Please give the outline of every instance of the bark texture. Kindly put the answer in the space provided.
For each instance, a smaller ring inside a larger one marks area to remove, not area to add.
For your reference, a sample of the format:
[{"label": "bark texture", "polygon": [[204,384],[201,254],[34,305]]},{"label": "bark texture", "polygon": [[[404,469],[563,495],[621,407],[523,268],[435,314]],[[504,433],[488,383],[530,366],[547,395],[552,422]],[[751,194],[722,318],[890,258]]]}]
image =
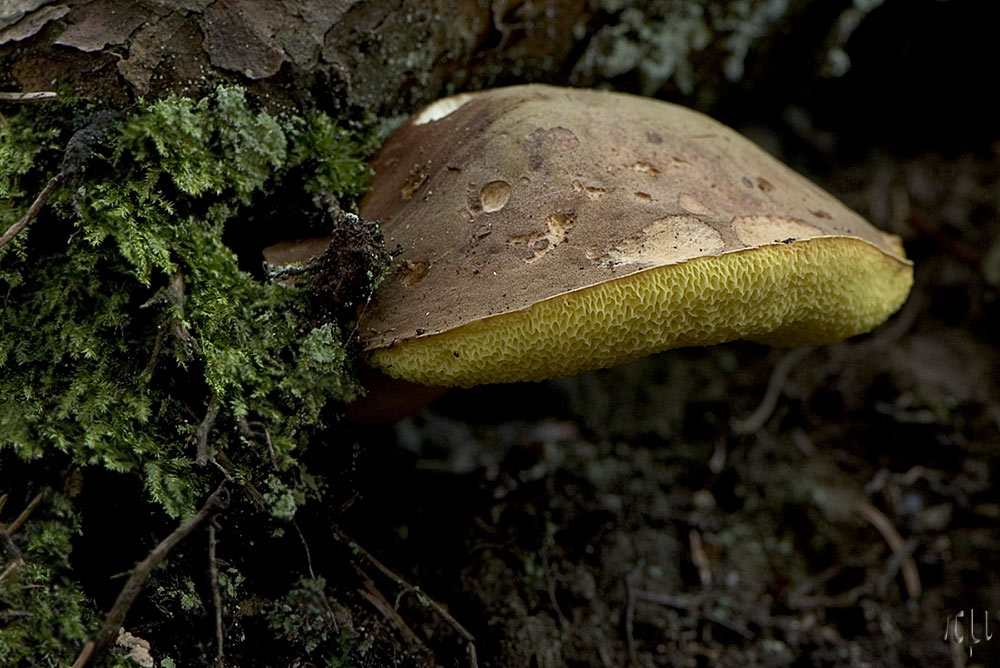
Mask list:
[{"label": "bark texture", "polygon": [[[10,0],[0,3],[0,72],[8,73],[0,81],[4,89],[27,91],[65,89],[116,104],[173,93],[199,95],[221,82],[240,82],[277,104],[312,102],[330,110],[365,111],[380,115],[400,113],[448,92],[526,81],[541,81],[587,86],[604,83],[650,95],[697,97],[703,107],[743,80],[765,78],[776,81],[790,68],[817,70],[830,65],[857,20],[843,4],[825,0],[678,2],[633,3],[608,0],[396,0],[284,0],[276,3],[253,0]],[[796,58],[772,58],[773,52],[795,48]],[[770,61],[766,70],[755,65],[760,60]]]},{"label": "bark texture", "polygon": [[0,15],[0,58],[9,74],[4,86],[29,91],[68,85],[78,93],[123,104],[137,96],[158,97],[171,93],[200,94],[222,81],[238,81],[278,99],[314,95],[319,103],[361,108],[378,113],[397,111],[436,95],[445,88],[485,82],[517,61],[521,76],[539,76],[543,69],[565,62],[574,44],[572,40],[549,40],[546,35],[567,35],[574,23],[587,20],[588,12],[584,0],[566,0],[535,8],[520,4],[487,6],[473,0],[404,0],[400,2],[361,0],[292,0],[270,3],[247,0],[169,0],[137,2],[113,0],[51,2],[32,0],[3,3]]}]

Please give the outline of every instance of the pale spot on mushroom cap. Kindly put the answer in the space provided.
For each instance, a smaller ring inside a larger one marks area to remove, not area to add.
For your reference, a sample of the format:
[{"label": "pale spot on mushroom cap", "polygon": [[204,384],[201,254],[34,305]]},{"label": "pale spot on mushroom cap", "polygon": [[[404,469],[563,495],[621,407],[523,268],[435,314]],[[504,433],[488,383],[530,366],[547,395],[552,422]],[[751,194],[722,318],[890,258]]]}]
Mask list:
[{"label": "pale spot on mushroom cap", "polygon": [[430,263],[426,261],[406,261],[406,271],[401,280],[402,284],[407,287],[411,287],[425,277],[430,267]]},{"label": "pale spot on mushroom cap", "polygon": [[529,142],[536,145],[541,148],[562,152],[574,150],[578,147],[579,141],[574,133],[570,130],[563,127],[554,127],[544,130],[539,128],[529,136]]},{"label": "pale spot on mushroom cap", "polygon": [[601,198],[607,191],[605,188],[587,185],[582,184],[579,180],[575,180],[572,184],[572,187],[575,192],[584,192],[590,200],[595,201]]},{"label": "pale spot on mushroom cap", "polygon": [[694,214],[706,216],[711,216],[715,213],[710,209],[700,200],[691,194],[685,193],[681,193],[678,197],[678,204],[686,210]]},{"label": "pale spot on mushroom cap", "polygon": [[718,253],[724,248],[724,242],[720,233],[712,227],[693,217],[679,216],[669,216],[654,221],[643,230],[642,236],[636,239],[627,239],[607,252],[602,261],[612,266],[637,264],[644,265],[671,264],[685,260],[695,255],[704,255]]},{"label": "pale spot on mushroom cap", "polygon": [[659,170],[651,164],[644,162],[639,161],[634,163],[629,167],[634,171],[640,173],[644,173],[654,175],[659,174]]},{"label": "pale spot on mushroom cap", "polygon": [[538,128],[526,137],[524,141],[524,149],[528,159],[529,169],[538,170],[544,162],[547,153],[561,153],[575,150],[579,145],[579,140],[572,131],[563,127],[553,127],[548,129]]},{"label": "pale spot on mushroom cap", "polygon": [[501,210],[508,202],[511,192],[511,187],[506,181],[500,180],[496,180],[484,185],[480,192],[480,199],[483,210],[488,213]]},{"label": "pale spot on mushroom cap", "polygon": [[777,243],[787,243],[793,240],[817,236],[821,231],[816,227],[797,220],[766,216],[746,216],[735,218],[732,223],[732,227],[740,241],[749,246],[754,246]]},{"label": "pale spot on mushroom cap", "polygon": [[427,163],[417,163],[412,166],[400,190],[400,197],[405,200],[411,199],[416,192],[427,182],[428,175],[431,164],[429,160]]},{"label": "pale spot on mushroom cap", "polygon": [[414,125],[421,125],[442,119],[458,109],[475,96],[469,93],[465,93],[442,99],[432,103],[423,109],[412,121]]},{"label": "pale spot on mushroom cap", "polygon": [[566,240],[567,233],[575,224],[575,219],[571,213],[550,214],[546,220],[546,230],[540,234],[510,238],[509,243],[516,246],[522,246],[531,251],[531,255],[523,258],[524,262],[529,263],[535,262]]}]

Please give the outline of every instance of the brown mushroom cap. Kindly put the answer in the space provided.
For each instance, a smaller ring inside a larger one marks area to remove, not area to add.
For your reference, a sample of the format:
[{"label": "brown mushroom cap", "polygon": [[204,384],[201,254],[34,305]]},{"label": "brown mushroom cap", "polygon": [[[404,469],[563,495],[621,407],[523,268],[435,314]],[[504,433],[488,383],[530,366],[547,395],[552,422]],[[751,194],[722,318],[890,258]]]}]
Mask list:
[{"label": "brown mushroom cap", "polygon": [[736,132],[701,114],[679,106],[630,95],[527,84],[460,95],[433,103],[397,129],[374,158],[374,184],[360,207],[363,217],[379,220],[389,248],[402,247],[395,266],[360,317],[359,330],[374,365],[393,376],[428,385],[460,385],[542,379],[625,362],[667,348],[742,339],[791,346],[828,343],[871,330],[901,306],[912,284],[912,264],[905,258],[899,238],[880,231]]}]

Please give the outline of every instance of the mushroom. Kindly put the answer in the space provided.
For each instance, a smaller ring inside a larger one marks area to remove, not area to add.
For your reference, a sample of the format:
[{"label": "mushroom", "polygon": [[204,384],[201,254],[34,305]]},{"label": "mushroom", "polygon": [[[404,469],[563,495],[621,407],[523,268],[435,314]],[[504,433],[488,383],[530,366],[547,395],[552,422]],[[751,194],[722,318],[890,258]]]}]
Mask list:
[{"label": "mushroom", "polygon": [[[673,347],[714,344],[739,339],[790,347],[832,343],[874,329],[902,305],[912,284],[912,262],[906,259],[899,237],[879,231],[840,202],[732,130],[703,115],[676,105],[632,95],[538,85],[523,85],[458,95],[433,102],[396,130],[373,158],[374,180],[360,207],[361,216],[379,222],[389,248],[402,248],[393,269],[360,314],[358,329],[373,366],[394,378],[426,386],[443,387],[536,380],[619,364]],[[326,248],[328,240],[296,240],[264,251],[272,264],[309,260]]]},{"label": "mushroom", "polygon": [[430,104],[393,133],[373,159],[374,180],[360,207],[361,216],[379,221],[389,248],[402,247],[395,265],[359,318],[359,331],[374,366],[391,376],[426,385],[456,386],[544,379],[619,364],[665,349],[743,339],[780,346],[828,344],[871,330],[900,308],[912,285],[912,267],[897,236],[881,232],[847,207],[731,129],[695,111],[660,101],[624,94],[536,85],[524,85],[456,95]]}]

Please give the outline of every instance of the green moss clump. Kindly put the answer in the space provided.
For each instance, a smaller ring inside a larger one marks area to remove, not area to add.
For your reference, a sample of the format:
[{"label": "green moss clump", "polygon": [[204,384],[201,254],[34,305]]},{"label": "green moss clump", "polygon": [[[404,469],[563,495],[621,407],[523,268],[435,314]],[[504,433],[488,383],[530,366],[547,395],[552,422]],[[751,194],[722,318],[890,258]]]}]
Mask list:
[{"label": "green moss clump", "polygon": [[337,643],[341,639],[335,611],[326,595],[326,581],[321,578],[303,578],[293,587],[283,599],[275,602],[267,612],[267,622],[277,636],[300,645],[310,655],[321,646],[332,642]]},{"label": "green moss clump", "polygon": [[[324,304],[307,277],[290,286],[273,280],[261,267],[260,249],[284,235],[328,234],[344,221],[337,202],[347,207],[367,186],[366,154],[373,150],[371,133],[349,130],[321,112],[278,116],[255,107],[238,87],[223,87],[205,99],[170,98],[140,106],[129,115],[112,115],[65,103],[23,108],[0,123],[0,233],[22,217],[50,179],[61,172],[67,178],[34,221],[0,252],[0,491],[58,484],[67,471],[111,470],[141,481],[149,503],[147,518],[157,528],[134,544],[140,548],[195,511],[208,492],[228,477],[231,490],[265,490],[239,499],[232,515],[248,523],[234,533],[256,531],[255,523],[288,522],[302,504],[319,499],[326,484],[306,469],[301,457],[339,408],[359,393],[345,345],[351,327],[349,304]],[[101,623],[73,572],[71,538],[79,528],[68,499],[51,493],[63,510],[29,521],[15,537],[28,561],[0,586],[0,662],[5,666],[67,665]],[[192,580],[181,557],[153,575],[150,591]],[[374,238],[368,268],[355,277],[355,294],[368,294],[384,266]],[[183,596],[162,595],[171,619],[184,619]],[[0,572],[10,562],[0,549]],[[75,133],[68,120],[81,117]]]},{"label": "green moss clump", "polygon": [[[193,512],[195,499],[207,490],[206,476],[192,474],[195,431],[212,404],[221,407],[215,428],[251,419],[264,422],[279,455],[289,455],[323,423],[323,409],[331,402],[349,401],[358,390],[348,370],[338,323],[310,320],[310,291],[265,281],[246,271],[224,238],[254,231],[256,208],[268,209],[268,198],[289,198],[284,179],[295,173],[301,200],[325,193],[348,198],[365,188],[367,172],[361,155],[365,147],[326,115],[281,118],[251,108],[240,88],[220,88],[214,96],[200,100],[172,98],[151,104],[119,123],[92,145],[86,175],[60,191],[45,214],[0,253],[0,291],[5,297],[0,327],[0,447],[28,460],[61,451],[78,464],[97,464],[120,471],[142,471],[152,497],[174,516]],[[1,128],[0,225],[5,227],[22,215],[38,184],[55,171],[56,146],[69,140],[26,111]]]},{"label": "green moss clump", "polygon": [[78,585],[72,580],[69,559],[72,537],[79,532],[79,520],[66,497],[47,489],[46,517],[38,521],[28,522],[17,536],[17,543],[22,550],[25,562],[19,567],[14,566],[0,585],[0,657],[4,666],[63,666],[72,663],[76,649],[88,639],[96,620],[91,604]]}]

